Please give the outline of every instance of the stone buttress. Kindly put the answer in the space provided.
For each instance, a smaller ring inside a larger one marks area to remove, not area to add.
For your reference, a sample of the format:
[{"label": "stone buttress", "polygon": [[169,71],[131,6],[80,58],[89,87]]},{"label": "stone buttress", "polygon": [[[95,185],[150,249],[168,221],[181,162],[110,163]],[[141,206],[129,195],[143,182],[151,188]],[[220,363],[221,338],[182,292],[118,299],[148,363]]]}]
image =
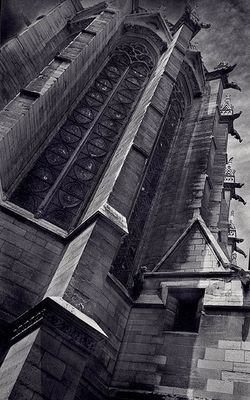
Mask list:
[{"label": "stone buttress", "polygon": [[[229,224],[230,204],[238,184],[226,175],[228,133],[236,135],[233,123],[238,114],[221,106],[223,91],[229,87],[230,66],[224,64],[210,73],[205,69],[199,52],[189,43],[203,26],[188,6],[175,25],[168,22],[163,9],[142,10],[136,1],[110,1],[84,8],[84,1],[64,0],[48,14],[1,48],[1,73],[10,78],[1,89],[0,131],[1,180],[0,231],[0,326],[1,334],[0,399],[52,399],[175,399],[212,398],[246,400],[250,393],[250,347],[247,286],[249,276],[236,264],[234,255],[240,240]],[[18,74],[15,65],[20,65]]]}]

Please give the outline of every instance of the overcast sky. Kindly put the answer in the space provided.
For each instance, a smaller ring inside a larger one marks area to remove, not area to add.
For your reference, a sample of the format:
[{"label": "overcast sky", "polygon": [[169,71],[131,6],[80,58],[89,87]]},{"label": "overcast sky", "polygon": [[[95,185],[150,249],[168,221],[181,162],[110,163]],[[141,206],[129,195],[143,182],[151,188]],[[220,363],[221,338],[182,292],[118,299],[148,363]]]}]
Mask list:
[{"label": "overcast sky", "polygon": [[[229,141],[228,154],[229,158],[234,156],[233,165],[236,170],[236,178],[238,182],[245,183],[245,185],[242,189],[238,189],[237,193],[247,201],[247,206],[233,199],[231,203],[232,208],[235,212],[235,220],[238,236],[246,239],[240,246],[248,255],[250,244],[250,0],[201,0],[197,2],[197,12],[202,22],[211,23],[211,28],[207,30],[202,30],[192,41],[202,53],[203,61],[208,70],[212,70],[221,61],[225,61],[231,64],[237,63],[237,67],[230,75],[230,81],[236,81],[242,89],[241,93],[240,91],[230,89],[224,90],[224,95],[230,94],[235,108],[235,112],[242,111],[241,117],[235,121],[234,126],[244,140],[241,144],[229,134]],[[186,4],[186,0],[167,0],[169,1],[154,0],[153,3],[158,4],[162,3],[169,8],[169,17],[174,23],[182,13]],[[249,261],[239,254],[237,263],[241,266],[247,267]],[[151,0],[144,0],[145,4]]]},{"label": "overcast sky", "polygon": [[[209,70],[213,69],[221,61],[225,61],[231,64],[237,63],[237,67],[230,75],[230,81],[236,81],[242,89],[241,93],[240,91],[230,89],[224,90],[224,95],[228,93],[231,94],[232,101],[235,107],[235,112],[242,111],[241,117],[235,121],[234,126],[243,138],[241,145],[236,139],[231,136],[229,138],[228,157],[234,157],[234,165],[237,181],[246,184],[243,188],[237,190],[237,193],[247,201],[247,206],[235,200],[231,202],[232,208],[235,210],[238,235],[246,240],[240,246],[248,255],[250,244],[250,0],[200,0],[198,3],[198,10],[201,20],[212,23],[210,30],[203,30],[195,37],[193,41],[198,43],[198,48],[202,51],[203,61]],[[246,266],[247,262],[242,255],[238,255],[238,264]]]},{"label": "overcast sky", "polygon": [[[236,169],[236,177],[238,182],[245,183],[243,188],[237,190],[237,194],[243,197],[247,202],[246,206],[233,199],[231,203],[232,208],[235,212],[235,220],[238,236],[245,239],[244,243],[239,245],[248,255],[250,244],[250,0],[200,0],[198,1],[192,1],[192,5],[197,5],[197,13],[201,21],[205,23],[211,23],[211,28],[207,30],[201,30],[193,40],[193,42],[201,52],[204,63],[208,70],[212,70],[221,61],[229,62],[229,64],[233,64],[237,63],[237,67],[230,75],[230,81],[236,81],[243,90],[240,92],[236,90],[228,89],[224,91],[224,95],[230,93],[235,112],[243,111],[241,117],[235,121],[234,127],[240,134],[244,141],[241,144],[229,134],[229,141],[228,154],[229,158],[234,157],[234,169]],[[140,0],[141,6],[158,7],[163,4],[166,8],[171,22],[175,22],[183,13],[187,0]],[[242,255],[238,254],[238,264],[247,268],[248,262]]]}]

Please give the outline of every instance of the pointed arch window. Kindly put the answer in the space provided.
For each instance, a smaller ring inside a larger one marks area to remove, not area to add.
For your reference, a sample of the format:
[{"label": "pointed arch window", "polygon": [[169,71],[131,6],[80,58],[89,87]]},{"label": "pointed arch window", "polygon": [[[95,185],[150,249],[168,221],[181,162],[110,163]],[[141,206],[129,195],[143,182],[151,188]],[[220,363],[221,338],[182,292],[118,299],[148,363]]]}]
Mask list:
[{"label": "pointed arch window", "polygon": [[184,88],[184,83],[182,79],[178,79],[174,87],[170,98],[168,112],[155,148],[147,169],[146,174],[142,183],[142,186],[129,221],[128,227],[129,233],[125,238],[119,249],[115,259],[113,263],[112,270],[113,275],[125,286],[129,286],[131,279],[136,267],[135,262],[140,243],[143,235],[143,230],[150,212],[160,179],[168,154],[181,121],[187,106],[187,100],[185,97],[186,90]]},{"label": "pointed arch window", "polygon": [[23,180],[11,196],[11,201],[19,206],[48,221],[66,230],[70,230],[75,227],[110,157],[120,138],[127,121],[132,114],[135,103],[137,102],[154,66],[154,58],[147,45],[142,40],[138,41],[130,39],[130,43],[124,42],[117,46],[102,70],[60,130],[52,140]]}]

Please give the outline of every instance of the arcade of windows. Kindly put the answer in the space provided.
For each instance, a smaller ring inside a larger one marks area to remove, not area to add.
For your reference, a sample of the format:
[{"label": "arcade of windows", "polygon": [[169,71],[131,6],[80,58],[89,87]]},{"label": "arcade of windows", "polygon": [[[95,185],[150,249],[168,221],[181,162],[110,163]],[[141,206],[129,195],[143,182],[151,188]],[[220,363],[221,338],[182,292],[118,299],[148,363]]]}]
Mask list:
[{"label": "arcade of windows", "polygon": [[144,43],[132,40],[130,43],[121,43],[114,51],[102,70],[60,130],[52,140],[23,180],[13,193],[10,201],[31,212],[38,218],[42,218],[68,231],[74,229],[114,149],[118,142],[137,101],[152,71],[154,64],[152,56]]},{"label": "arcade of windows", "polygon": [[[60,130],[54,137],[16,189],[9,200],[34,214],[36,218],[41,218],[69,232],[76,227],[105,168],[110,157],[118,143],[128,120],[131,116],[143,90],[148,81],[154,67],[154,58],[146,45],[141,41],[135,40],[128,43],[124,42],[117,46],[99,74]],[[144,226],[152,204],[164,163],[186,107],[185,89],[181,79],[178,79],[173,89],[169,104],[170,104],[153,156],[149,162],[140,193],[129,221],[129,234],[121,245],[112,267],[113,273],[126,287],[134,270],[135,256],[141,239]]]}]

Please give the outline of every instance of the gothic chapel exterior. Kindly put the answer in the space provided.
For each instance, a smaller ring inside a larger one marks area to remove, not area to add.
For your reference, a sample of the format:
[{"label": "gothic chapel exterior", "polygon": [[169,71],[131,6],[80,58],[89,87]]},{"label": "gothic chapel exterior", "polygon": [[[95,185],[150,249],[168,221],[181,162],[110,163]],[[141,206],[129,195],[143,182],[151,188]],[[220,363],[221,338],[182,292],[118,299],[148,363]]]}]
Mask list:
[{"label": "gothic chapel exterior", "polygon": [[250,400],[250,314],[249,273],[240,267],[240,248],[231,210],[231,201],[243,201],[227,149],[228,140],[241,140],[233,121],[241,115],[235,112],[226,93],[227,88],[238,88],[229,78],[234,67],[223,62],[210,72],[203,64],[200,53],[190,42],[205,27],[188,5],[177,22],[169,23],[165,7],[141,7],[137,0],[115,0],[90,5],[89,1],[61,0],[54,8],[0,48],[0,183],[0,333],[0,400],[25,400],[170,400]]}]

